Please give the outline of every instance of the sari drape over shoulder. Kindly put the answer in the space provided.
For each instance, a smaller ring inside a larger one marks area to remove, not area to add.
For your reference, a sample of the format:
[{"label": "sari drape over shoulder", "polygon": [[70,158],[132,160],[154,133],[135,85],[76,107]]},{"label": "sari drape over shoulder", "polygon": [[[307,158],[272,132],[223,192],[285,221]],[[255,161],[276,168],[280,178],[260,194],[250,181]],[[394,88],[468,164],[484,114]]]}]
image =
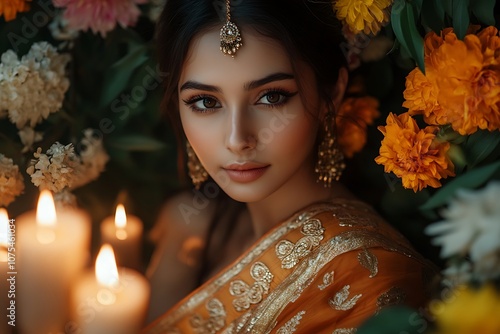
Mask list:
[{"label": "sari drape over shoulder", "polygon": [[228,267],[189,295],[142,332],[147,334],[174,333],[333,333],[338,334],[353,333],[361,323],[384,307],[400,304],[416,307],[423,305],[428,299],[428,286],[435,272],[433,266],[414,251],[404,237],[397,232],[384,221],[368,206],[362,202],[350,200],[336,200],[331,202],[313,204],[271,230]]}]

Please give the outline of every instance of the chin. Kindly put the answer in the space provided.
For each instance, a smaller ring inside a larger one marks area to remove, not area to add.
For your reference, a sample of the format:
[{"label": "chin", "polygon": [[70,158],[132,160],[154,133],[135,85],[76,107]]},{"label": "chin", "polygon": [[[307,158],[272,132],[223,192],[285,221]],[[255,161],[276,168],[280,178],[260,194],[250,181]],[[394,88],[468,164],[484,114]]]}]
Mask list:
[{"label": "chin", "polygon": [[223,188],[224,192],[235,201],[247,203],[258,202],[268,197],[270,193],[269,194],[269,190],[265,191],[254,185],[248,184],[240,184],[236,185],[230,185]]}]

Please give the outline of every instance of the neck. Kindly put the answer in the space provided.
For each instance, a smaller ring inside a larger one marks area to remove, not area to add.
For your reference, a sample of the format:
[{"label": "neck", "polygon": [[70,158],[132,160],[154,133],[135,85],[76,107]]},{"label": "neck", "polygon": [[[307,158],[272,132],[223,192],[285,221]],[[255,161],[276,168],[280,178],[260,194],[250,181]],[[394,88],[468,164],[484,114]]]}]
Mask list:
[{"label": "neck", "polygon": [[323,183],[316,182],[317,176],[313,171],[305,177],[295,178],[297,182],[289,183],[266,198],[258,202],[248,203],[247,206],[253,228],[254,235],[254,239],[258,239],[266,233],[272,228],[285,220],[301,209],[313,203],[321,201],[327,201],[337,197],[347,197],[351,196],[343,186],[339,183],[333,183],[331,188],[324,188]]}]

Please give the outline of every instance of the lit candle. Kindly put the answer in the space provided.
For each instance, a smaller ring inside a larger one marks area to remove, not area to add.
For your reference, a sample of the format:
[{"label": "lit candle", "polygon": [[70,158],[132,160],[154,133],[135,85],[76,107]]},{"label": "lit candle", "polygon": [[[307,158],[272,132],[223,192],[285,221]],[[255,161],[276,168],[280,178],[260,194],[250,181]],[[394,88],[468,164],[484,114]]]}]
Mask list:
[{"label": "lit candle", "polygon": [[139,333],[144,324],[150,295],[149,281],[137,271],[123,267],[118,271],[112,247],[108,243],[102,246],[96,261],[95,272],[89,272],[78,281],[73,290],[72,297],[72,317],[74,321],[72,329],[82,334],[135,334]]},{"label": "lit candle", "polygon": [[14,249],[8,245],[13,245],[10,240],[9,221],[7,210],[3,208],[0,208],[0,282],[0,307],[1,311],[0,314],[1,318],[0,323],[0,333],[4,333],[8,334],[12,332],[13,326],[9,325],[9,309],[10,300],[14,300],[15,295],[9,294],[10,286],[9,281],[6,280],[9,278],[8,272],[12,272],[9,268],[8,261],[9,248]]},{"label": "lit candle", "polygon": [[71,286],[84,269],[89,260],[90,232],[91,228],[89,216],[80,210],[72,209],[55,210],[53,198],[49,191],[41,191],[36,212],[28,212],[18,217],[17,224],[17,252],[18,256],[17,297],[17,318],[20,332],[24,334],[55,333],[65,332],[69,318],[69,297]]},{"label": "lit candle", "polygon": [[137,217],[126,213],[123,205],[119,204],[116,209],[115,216],[106,218],[101,225],[101,239],[103,244],[108,243],[113,247],[118,265],[121,267],[127,267],[136,269],[140,271],[143,269],[141,265],[141,255],[142,241],[143,225],[140,219]]}]

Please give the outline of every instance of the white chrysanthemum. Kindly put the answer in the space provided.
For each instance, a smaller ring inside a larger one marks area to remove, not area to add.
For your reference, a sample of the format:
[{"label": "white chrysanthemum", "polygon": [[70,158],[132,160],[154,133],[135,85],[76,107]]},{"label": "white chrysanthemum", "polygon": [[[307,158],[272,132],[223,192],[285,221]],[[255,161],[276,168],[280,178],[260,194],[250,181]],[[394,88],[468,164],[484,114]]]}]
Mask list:
[{"label": "white chrysanthemum", "polygon": [[11,50],[6,51],[1,57],[0,72],[0,113],[5,115],[6,110],[10,120],[20,129],[26,126],[34,127],[38,123],[61,108],[65,93],[69,86],[69,81],[65,74],[65,68],[70,59],[68,54],[58,54],[55,48],[46,42],[40,42],[32,45],[30,51],[19,60],[16,54]]},{"label": "white chrysanthemum", "polygon": [[495,274],[489,271],[500,259],[500,214],[500,206],[498,202],[500,195],[500,181],[491,181],[484,189],[476,191],[462,190],[457,193],[457,197],[450,202],[448,208],[441,213],[445,220],[430,225],[425,230],[427,234],[435,236],[432,241],[435,245],[441,246],[441,258],[448,258],[455,255],[469,255],[475,272],[483,277]]},{"label": "white chrysanthemum", "polygon": [[18,196],[23,193],[24,187],[23,176],[19,171],[19,167],[13,163],[13,160],[4,156],[3,154],[0,154],[0,207],[4,206],[8,206]]},{"label": "white chrysanthemum", "polygon": [[84,137],[80,143],[81,150],[79,154],[81,162],[77,168],[77,172],[78,176],[73,185],[72,188],[77,188],[97,179],[104,169],[109,157],[102,144],[102,139],[98,137],[94,136],[94,132],[91,128],[84,131]]},{"label": "white chrysanthemum", "polygon": [[442,283],[447,287],[452,288],[466,284],[470,282],[472,277],[472,267],[470,262],[465,261],[461,263],[448,264],[447,268],[441,272],[443,277]]},{"label": "white chrysanthemum", "polygon": [[62,191],[66,188],[70,188],[76,180],[77,176],[74,169],[77,168],[80,162],[78,156],[75,154],[73,144],[69,144],[65,146],[57,142],[47,150],[46,154],[41,153],[41,148],[38,148],[34,155],[31,166],[27,169],[27,173],[31,176],[31,180],[33,184],[41,189],[48,189],[55,193]]}]

